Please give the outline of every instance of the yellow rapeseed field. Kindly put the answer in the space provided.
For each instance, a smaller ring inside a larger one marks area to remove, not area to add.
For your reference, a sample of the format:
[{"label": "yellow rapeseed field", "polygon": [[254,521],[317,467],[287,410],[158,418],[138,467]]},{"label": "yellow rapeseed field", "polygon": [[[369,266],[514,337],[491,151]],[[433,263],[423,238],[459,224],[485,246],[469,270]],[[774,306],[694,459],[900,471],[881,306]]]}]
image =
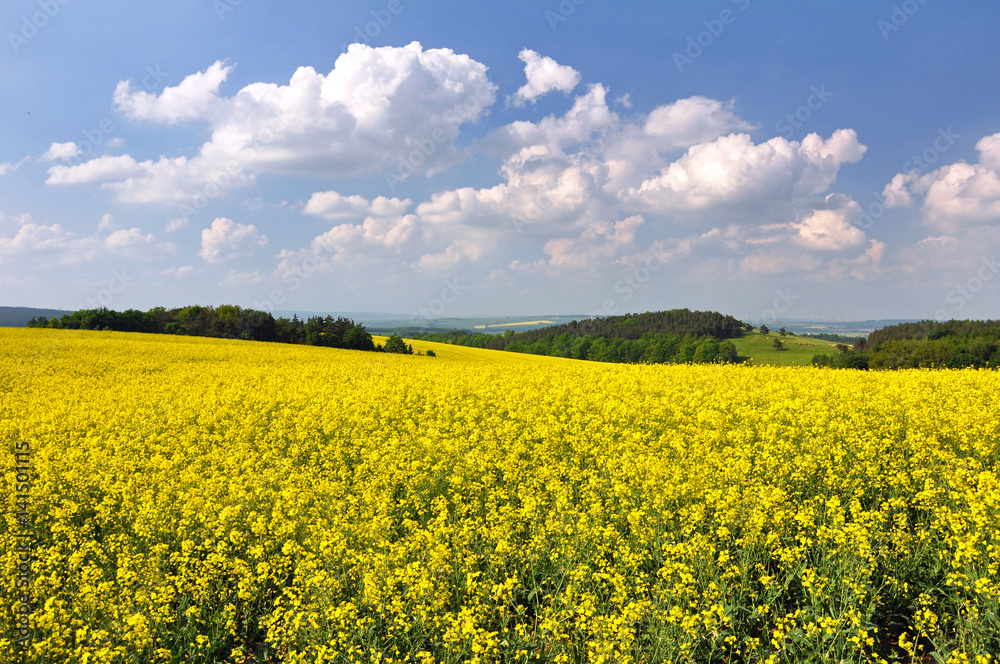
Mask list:
[{"label": "yellow rapeseed field", "polygon": [[[1000,483],[997,472],[1000,431],[1000,373],[984,371],[853,372],[824,369],[726,366],[625,366],[502,355],[404,356],[257,343],[103,332],[0,329],[0,436],[3,440],[0,662],[606,662],[993,661],[1000,650]],[[20,545],[31,541],[29,651],[18,651]],[[31,484],[19,499],[15,452],[29,445]]]}]

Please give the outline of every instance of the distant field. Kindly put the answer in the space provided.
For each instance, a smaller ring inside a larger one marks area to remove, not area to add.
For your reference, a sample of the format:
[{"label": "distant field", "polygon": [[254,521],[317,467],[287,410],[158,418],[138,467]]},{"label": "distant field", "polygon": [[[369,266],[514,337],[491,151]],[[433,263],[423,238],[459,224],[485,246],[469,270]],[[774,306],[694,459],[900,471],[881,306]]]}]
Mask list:
[{"label": "distant field", "polygon": [[[548,365],[562,363],[569,363],[580,364],[580,360],[544,356],[476,348],[419,340],[406,339],[406,342],[412,346],[415,352],[425,352],[433,349],[438,359],[451,360],[465,362],[498,362],[502,363]],[[388,337],[382,336],[372,336],[376,344],[384,344]]]},{"label": "distant field", "polygon": [[396,329],[405,330],[420,328],[427,328],[433,330],[489,330],[493,332],[503,332],[506,328],[521,331],[543,328],[552,325],[566,324],[572,321],[587,318],[585,315],[557,316],[540,313],[526,315],[522,317],[506,317],[502,316],[490,317],[441,318],[375,319],[357,317],[364,322],[369,330],[373,329],[382,332]]},{"label": "distant field", "polygon": [[[769,336],[765,337],[757,330],[741,338],[733,340],[737,348],[737,352],[741,360],[751,360],[756,365],[789,366],[802,366],[809,365],[813,356],[817,354],[834,354],[838,352],[832,342],[790,335],[783,338],[775,331],[771,332]],[[785,348],[781,350],[773,349],[773,341],[776,337],[783,340]]]},{"label": "distant field", "polygon": [[475,325],[473,329],[501,328],[525,326],[551,325],[556,324],[552,321],[546,320],[537,320],[535,321],[530,321],[510,323],[500,324],[479,325]]}]

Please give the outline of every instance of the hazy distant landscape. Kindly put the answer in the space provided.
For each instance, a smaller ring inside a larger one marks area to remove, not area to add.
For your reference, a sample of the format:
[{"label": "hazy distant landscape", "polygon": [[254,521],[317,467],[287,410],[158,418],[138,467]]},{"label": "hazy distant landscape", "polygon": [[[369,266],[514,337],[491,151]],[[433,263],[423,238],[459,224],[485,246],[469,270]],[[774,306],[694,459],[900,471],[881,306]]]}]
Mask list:
[{"label": "hazy distant landscape", "polygon": [[[341,316],[359,321],[374,333],[391,333],[401,329],[410,330],[425,329],[431,331],[451,330],[480,331],[501,333],[508,329],[519,331],[543,328],[552,325],[564,324],[574,320],[586,320],[588,315],[529,315],[520,317],[496,316],[457,318],[435,318],[405,317],[398,314],[384,313],[329,311],[304,311],[280,310],[270,312],[276,317],[291,318],[294,314],[303,319],[312,316]],[[784,328],[796,334],[813,334],[826,333],[848,337],[865,336],[877,329],[905,322],[916,322],[916,319],[903,319],[856,321],[807,321],[775,319],[763,321],[774,329]],[[30,319],[37,316],[58,317],[73,312],[61,310],[0,306],[0,326],[15,327],[25,327]]]}]

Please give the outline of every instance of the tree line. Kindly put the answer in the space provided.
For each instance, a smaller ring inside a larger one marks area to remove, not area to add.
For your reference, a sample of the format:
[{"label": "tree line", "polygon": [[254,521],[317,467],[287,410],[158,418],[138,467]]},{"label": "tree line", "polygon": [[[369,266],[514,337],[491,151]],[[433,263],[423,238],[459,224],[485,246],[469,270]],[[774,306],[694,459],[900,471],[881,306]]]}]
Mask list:
[{"label": "tree line", "polygon": [[745,328],[744,323],[732,317],[715,312],[691,311],[687,309],[671,310],[586,319],[514,334],[517,341],[532,343],[550,335],[559,336],[566,333],[575,338],[590,336],[634,340],[640,339],[647,334],[669,334],[699,338],[710,337],[721,340],[741,337]]},{"label": "tree line", "polygon": [[713,312],[693,312],[686,309],[675,310],[590,319],[523,332],[508,330],[502,334],[494,334],[454,330],[420,335],[420,339],[464,346],[594,361],[620,363],[676,363],[737,362],[736,346],[726,339],[742,336],[746,325],[732,317]]},{"label": "tree line", "polygon": [[983,321],[955,320],[944,322],[926,320],[889,326],[875,331],[866,339],[858,339],[851,349],[845,345],[838,346],[840,353],[836,355],[818,355],[813,358],[813,365],[865,369],[944,368],[1000,368],[1000,321]]},{"label": "tree line", "polygon": [[169,309],[158,307],[145,311],[129,309],[120,313],[106,308],[80,310],[58,317],[32,317],[27,326],[32,328],[74,329],[166,334],[298,344],[365,351],[379,351],[412,354],[414,349],[397,336],[391,336],[385,345],[376,345],[364,326],[344,317],[315,316],[302,320],[295,315],[290,319],[286,317],[275,318],[268,312],[242,308],[236,305],[205,306],[193,305],[185,307]]}]

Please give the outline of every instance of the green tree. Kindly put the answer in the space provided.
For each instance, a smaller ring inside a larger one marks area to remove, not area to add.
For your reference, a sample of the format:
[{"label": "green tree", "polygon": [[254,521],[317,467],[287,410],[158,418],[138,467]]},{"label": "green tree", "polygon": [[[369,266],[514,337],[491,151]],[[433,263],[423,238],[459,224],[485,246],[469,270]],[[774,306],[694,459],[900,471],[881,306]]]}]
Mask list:
[{"label": "green tree", "polygon": [[164,331],[166,334],[183,335],[189,335],[190,333],[188,329],[183,325],[179,323],[175,322],[168,322],[164,327]]},{"label": "green tree", "polygon": [[375,345],[371,335],[361,326],[355,326],[348,330],[344,335],[342,339],[342,344],[344,348],[355,350],[370,351],[375,350]]},{"label": "green tree", "polygon": [[828,367],[832,365],[831,356],[823,354],[818,354],[813,356],[811,363],[813,366],[822,367]]},{"label": "green tree", "polygon": [[392,334],[387,340],[383,348],[383,352],[402,354],[412,354],[412,347],[408,346],[401,337]]},{"label": "green tree", "polygon": [[719,352],[718,361],[726,363],[734,363],[738,362],[738,353],[735,344],[729,341],[724,341],[719,344]]}]

